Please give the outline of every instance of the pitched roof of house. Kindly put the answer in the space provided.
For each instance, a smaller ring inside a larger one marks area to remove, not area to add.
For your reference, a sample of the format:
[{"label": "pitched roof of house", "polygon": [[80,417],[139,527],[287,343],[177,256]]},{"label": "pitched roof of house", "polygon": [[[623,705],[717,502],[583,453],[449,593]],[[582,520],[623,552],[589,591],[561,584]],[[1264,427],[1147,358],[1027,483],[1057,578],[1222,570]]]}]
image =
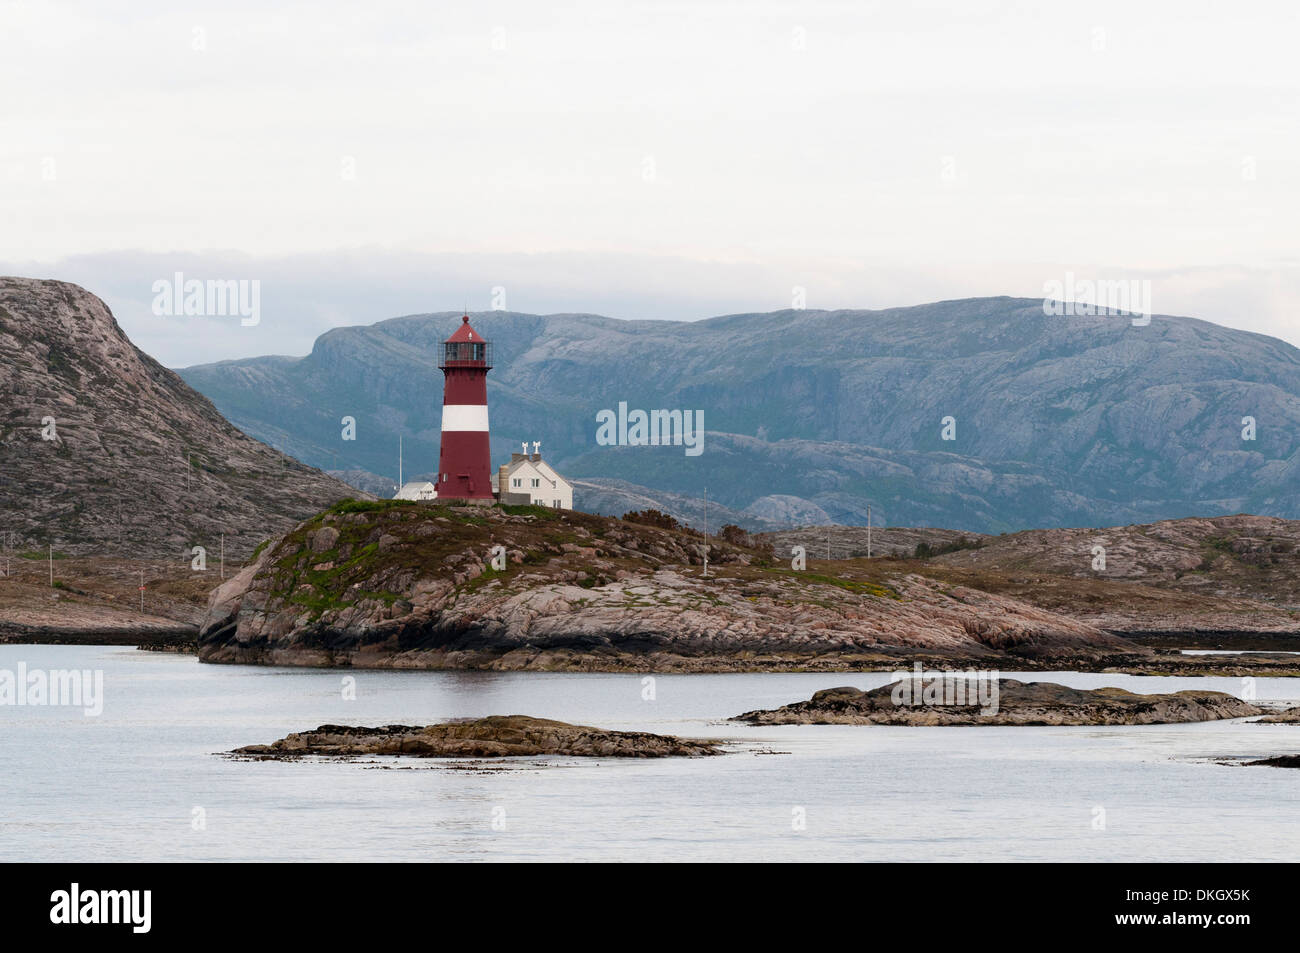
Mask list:
[{"label": "pitched roof of house", "polygon": [[514,453],[509,463],[505,465],[507,477],[513,477],[525,464],[530,465],[533,470],[551,482],[562,482],[569,486],[568,481],[560,475],[548,464],[544,461],[524,454]]}]

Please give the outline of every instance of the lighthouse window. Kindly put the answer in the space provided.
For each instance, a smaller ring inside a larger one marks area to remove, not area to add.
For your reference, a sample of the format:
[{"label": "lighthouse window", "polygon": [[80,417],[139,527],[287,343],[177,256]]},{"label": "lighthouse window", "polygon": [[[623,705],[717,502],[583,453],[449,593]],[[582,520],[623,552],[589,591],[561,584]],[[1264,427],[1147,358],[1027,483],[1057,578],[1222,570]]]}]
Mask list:
[{"label": "lighthouse window", "polygon": [[491,342],[480,340],[472,342],[464,341],[444,342],[443,360],[445,364],[458,365],[480,365],[487,368],[492,367],[493,357],[493,351]]}]

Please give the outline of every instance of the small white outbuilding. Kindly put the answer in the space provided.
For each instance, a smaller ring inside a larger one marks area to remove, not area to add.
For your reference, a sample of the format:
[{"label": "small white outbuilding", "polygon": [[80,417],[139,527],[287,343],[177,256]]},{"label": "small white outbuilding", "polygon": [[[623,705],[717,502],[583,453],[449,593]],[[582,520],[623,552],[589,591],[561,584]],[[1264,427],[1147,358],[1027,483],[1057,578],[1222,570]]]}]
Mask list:
[{"label": "small white outbuilding", "polygon": [[436,499],[437,491],[434,483],[426,481],[411,481],[404,484],[393,498],[399,500],[422,501],[430,501]]}]

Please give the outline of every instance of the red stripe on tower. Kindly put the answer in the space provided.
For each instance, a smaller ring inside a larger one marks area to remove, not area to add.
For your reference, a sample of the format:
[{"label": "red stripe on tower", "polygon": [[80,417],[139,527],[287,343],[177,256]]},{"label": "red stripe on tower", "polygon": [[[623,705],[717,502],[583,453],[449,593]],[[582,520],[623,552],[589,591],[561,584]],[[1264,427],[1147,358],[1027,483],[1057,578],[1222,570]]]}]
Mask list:
[{"label": "red stripe on tower", "polygon": [[437,495],[438,499],[492,499],[486,376],[492,365],[492,346],[471,328],[467,314],[461,326],[444,343],[443,359],[440,365],[445,377],[441,443]]}]

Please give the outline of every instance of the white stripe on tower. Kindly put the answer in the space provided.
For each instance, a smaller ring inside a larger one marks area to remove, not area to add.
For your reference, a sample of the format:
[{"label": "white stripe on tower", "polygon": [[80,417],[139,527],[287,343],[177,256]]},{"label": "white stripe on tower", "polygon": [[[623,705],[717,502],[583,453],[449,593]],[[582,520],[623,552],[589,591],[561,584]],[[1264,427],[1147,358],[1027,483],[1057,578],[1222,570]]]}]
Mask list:
[{"label": "white stripe on tower", "polygon": [[488,417],[488,407],[484,405],[443,405],[442,428],[443,432],[478,431],[487,432],[489,428]]}]

